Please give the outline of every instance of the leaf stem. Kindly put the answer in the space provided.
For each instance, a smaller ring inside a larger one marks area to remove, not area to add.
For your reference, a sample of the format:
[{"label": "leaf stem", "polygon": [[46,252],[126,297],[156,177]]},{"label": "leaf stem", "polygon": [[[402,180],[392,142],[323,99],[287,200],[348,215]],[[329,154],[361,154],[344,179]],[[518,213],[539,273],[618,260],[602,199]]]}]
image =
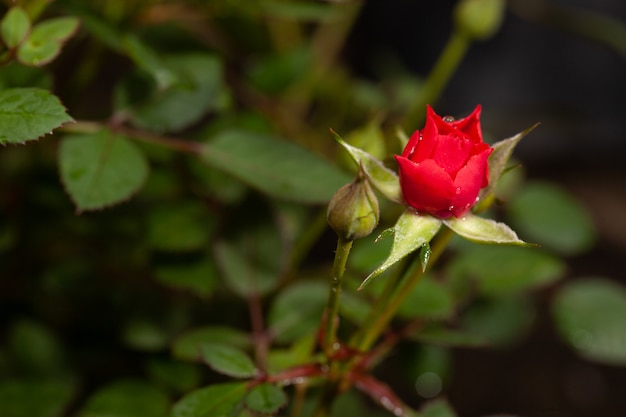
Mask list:
[{"label": "leaf stem", "polygon": [[336,349],[336,339],[339,303],[345,268],[352,245],[353,241],[339,237],[332,269],[332,275],[327,304],[324,316],[325,323],[323,327],[324,335],[323,349],[327,357],[331,357]]},{"label": "leaf stem", "polygon": [[440,95],[464,57],[471,43],[468,37],[458,31],[454,31],[427,77],[422,89],[421,93],[413,105],[407,112],[404,118],[403,124],[407,131],[412,131],[421,125],[424,119],[425,115],[424,107],[428,104],[433,103]]}]

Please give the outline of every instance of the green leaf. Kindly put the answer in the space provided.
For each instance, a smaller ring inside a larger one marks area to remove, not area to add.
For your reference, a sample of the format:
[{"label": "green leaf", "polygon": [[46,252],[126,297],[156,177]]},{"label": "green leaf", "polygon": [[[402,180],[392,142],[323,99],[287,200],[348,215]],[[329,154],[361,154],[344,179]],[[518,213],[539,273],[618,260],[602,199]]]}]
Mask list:
[{"label": "green leaf", "polygon": [[580,203],[563,189],[553,184],[538,182],[527,184],[510,202],[508,206],[512,222],[518,231],[528,238],[538,242],[542,245],[566,255],[572,255],[580,253],[590,248],[594,242],[595,236],[594,226],[589,216]]},{"label": "green leaf", "polygon": [[387,259],[362,282],[359,289],[361,289],[373,278],[377,276],[393,265],[431,240],[440,228],[442,221],[432,216],[420,214],[409,208],[405,210],[399,218],[392,230],[394,236],[394,240],[391,251]]},{"label": "green leaf", "polygon": [[205,206],[196,200],[181,203],[160,205],[151,211],[147,219],[148,233],[148,241],[152,249],[174,252],[184,252],[205,249],[208,243],[209,237],[216,224],[215,219],[209,215]]},{"label": "green leaf", "polygon": [[167,358],[158,357],[149,359],[147,366],[147,370],[151,380],[160,385],[180,393],[188,392],[196,387],[200,384],[203,374],[199,365],[171,360]]},{"label": "green leaf", "polygon": [[626,327],[623,322],[626,315],[626,288],[616,282],[597,277],[589,277],[580,279],[570,282],[564,286],[553,301],[552,312],[559,333],[581,356],[589,360],[610,365],[626,366]]},{"label": "green leaf", "polygon": [[166,415],[169,405],[169,399],[165,392],[153,385],[143,381],[127,380],[121,380],[110,384],[100,389],[88,398],[78,417],[161,417]]},{"label": "green leaf", "polygon": [[338,143],[347,150],[357,164],[362,166],[370,181],[381,194],[390,200],[403,205],[404,201],[400,187],[399,179],[396,173],[384,166],[382,162],[368,153],[360,149],[347,144],[337,133],[331,131]]},{"label": "green leaf", "polygon": [[273,414],[281,408],[287,403],[287,397],[283,390],[272,384],[268,383],[263,383],[253,387],[248,394],[245,401],[246,406],[252,411],[263,414]]},{"label": "green leaf", "polygon": [[473,215],[469,213],[460,218],[451,218],[444,220],[444,224],[460,236],[473,242],[485,244],[508,245],[531,246],[531,245],[519,239],[516,233],[505,224]]},{"label": "green leaf", "polygon": [[[261,217],[257,219],[240,219],[238,223],[240,228],[231,235],[216,243],[214,247],[214,253],[218,266],[222,273],[222,277],[230,289],[243,297],[253,294],[265,294],[274,289],[279,283],[282,275],[283,261],[280,254],[284,254],[283,245],[276,227],[272,221],[266,217]],[[255,210],[258,216],[261,209],[257,206]]]},{"label": "green leaf", "polygon": [[202,357],[202,347],[206,344],[214,344],[216,343],[241,348],[247,348],[250,344],[250,339],[247,334],[237,329],[223,326],[209,326],[195,329],[186,332],[178,337],[175,341],[172,347],[172,355],[176,358],[191,361],[199,361]]},{"label": "green leaf", "polygon": [[235,410],[244,399],[246,394],[247,382],[237,382],[235,383],[226,383],[213,385],[193,391],[186,395],[173,406],[172,411],[169,417],[233,417]]},{"label": "green leaf", "polygon": [[224,344],[211,343],[202,345],[201,350],[204,361],[215,371],[235,378],[249,378],[253,377],[257,374],[257,370],[253,362],[247,354],[241,350]]},{"label": "green leaf", "polygon": [[98,209],[116,204],[128,199],[142,186],[148,175],[148,164],[143,154],[135,145],[123,136],[113,134],[106,130],[91,134],[69,135],[62,140],[59,151],[59,160],[61,179],[67,191],[77,208],[79,212]]},{"label": "green leaf", "polygon": [[74,384],[56,378],[52,380],[5,380],[0,383],[0,415],[3,417],[60,417],[64,415],[75,393],[75,389]]},{"label": "green leaf", "polygon": [[122,336],[124,341],[127,346],[140,351],[151,352],[160,351],[166,347],[169,337],[168,333],[161,324],[150,318],[136,317],[128,320],[124,327]]},{"label": "green leaf", "polygon": [[351,181],[350,177],[336,168],[328,162],[318,157],[300,146],[268,136],[240,131],[229,131],[221,134],[205,146],[201,156],[203,162],[229,173],[262,192],[278,198],[305,203],[326,203],[338,188]]},{"label": "green leaf", "polygon": [[59,53],[63,44],[78,28],[80,21],[74,17],[61,17],[47,20],[43,22],[36,24],[27,38],[19,47],[17,53],[17,57],[19,61],[26,65],[39,66],[45,65],[54,59]]},{"label": "green leaf", "polygon": [[527,291],[554,283],[565,275],[566,264],[560,259],[541,250],[517,247],[503,246],[473,246],[457,256],[448,266],[448,277],[460,292],[469,292],[476,291],[476,285],[480,293],[488,296],[497,297]]},{"label": "green leaf", "polygon": [[68,122],[73,121],[57,97],[45,90],[34,88],[15,88],[0,91],[0,144],[13,143],[22,143],[26,141],[35,140]]},{"label": "green leaf", "polygon": [[509,138],[499,141],[492,146],[494,149],[489,157],[489,182],[488,186],[482,189],[480,193],[480,200],[492,193],[496,186],[498,181],[507,167],[508,162],[516,145],[518,144],[520,140],[537,127],[539,123],[536,124],[517,134]]},{"label": "green leaf", "polygon": [[212,261],[208,259],[203,259],[197,262],[187,263],[179,265],[166,265],[158,266],[155,271],[156,280],[162,284],[180,290],[186,290],[200,297],[204,298],[209,296],[213,293],[218,281],[218,274],[217,269]]},{"label": "green leaf", "polygon": [[430,402],[423,406],[421,410],[421,417],[454,417],[458,416],[446,400],[437,399]]},{"label": "green leaf", "polygon": [[328,287],[325,283],[312,281],[307,282],[303,281],[290,286],[277,295],[270,309],[268,317],[268,324],[278,342],[292,342],[316,330],[319,325],[320,318],[325,305],[328,294]]},{"label": "green leaf", "polygon": [[25,38],[29,32],[31,23],[28,15],[20,6],[14,6],[5,15],[0,23],[0,32],[5,45],[10,49],[12,49],[19,45]]},{"label": "green leaf", "polygon": [[13,366],[17,368],[22,374],[34,376],[57,376],[63,373],[66,366],[63,348],[57,335],[49,328],[38,322],[27,319],[19,319],[13,323],[7,336],[7,347],[9,348],[12,358]]},{"label": "green leaf", "polygon": [[219,109],[223,106],[226,95],[226,90],[223,85],[222,66],[220,61],[211,54],[180,54],[164,57],[163,64],[176,73],[179,81],[165,88],[157,89],[144,101],[136,104],[131,102],[130,97],[124,97],[121,91],[122,97],[118,106],[128,106],[132,123],[141,128],[156,132],[176,132],[188,127],[199,120],[210,111]]}]

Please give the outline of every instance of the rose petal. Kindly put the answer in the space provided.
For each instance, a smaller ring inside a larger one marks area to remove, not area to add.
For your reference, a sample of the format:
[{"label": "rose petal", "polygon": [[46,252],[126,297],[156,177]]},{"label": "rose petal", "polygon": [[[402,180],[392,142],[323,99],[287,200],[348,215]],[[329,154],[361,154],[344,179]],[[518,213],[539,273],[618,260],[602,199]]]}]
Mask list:
[{"label": "rose petal", "polygon": [[419,211],[430,213],[438,213],[449,208],[455,195],[455,186],[450,176],[432,160],[426,160],[417,164],[404,157],[396,156],[396,159],[399,165],[400,183],[405,201],[410,206]]},{"label": "rose petal", "polygon": [[455,177],[457,173],[465,164],[471,155],[470,152],[474,146],[468,140],[455,134],[451,134],[452,135],[439,136],[432,154],[432,159],[441,167],[453,178]]},{"label": "rose petal", "polygon": [[420,162],[430,158],[432,154],[438,134],[438,130],[436,125],[436,121],[439,117],[430,106],[427,106],[427,113],[425,125],[421,132],[421,136],[419,136],[418,142],[410,159],[415,162]]},{"label": "rose petal", "polygon": [[468,135],[472,142],[482,142],[482,133],[480,123],[481,106],[479,103],[476,107],[471,114],[464,118],[456,121],[452,122],[452,124],[455,128]]},{"label": "rose petal", "polygon": [[403,157],[411,159],[416,147],[420,141],[419,142],[420,134],[421,134],[420,130],[416,130],[411,136],[404,149],[402,153]]},{"label": "rose petal", "polygon": [[488,157],[492,149],[487,149],[479,154],[472,156],[468,161],[465,167],[460,169],[454,181],[455,191],[455,195],[452,201],[452,214],[457,217],[461,216],[471,208],[475,203],[480,190],[483,186],[484,178],[484,173],[487,163]]}]

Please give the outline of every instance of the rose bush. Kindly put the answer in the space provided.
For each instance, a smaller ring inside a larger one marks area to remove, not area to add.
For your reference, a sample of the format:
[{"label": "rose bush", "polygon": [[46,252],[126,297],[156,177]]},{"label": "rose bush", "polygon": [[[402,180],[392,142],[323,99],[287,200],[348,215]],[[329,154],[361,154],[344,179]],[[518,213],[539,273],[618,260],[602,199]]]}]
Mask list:
[{"label": "rose bush", "polygon": [[460,217],[474,205],[481,189],[489,184],[488,158],[493,149],[483,141],[479,118],[482,106],[478,105],[471,114],[464,119],[456,120],[439,117],[429,105],[424,128],[416,131],[410,138],[402,154],[395,157],[399,165],[400,184],[405,202],[419,212],[427,213],[440,218]]}]

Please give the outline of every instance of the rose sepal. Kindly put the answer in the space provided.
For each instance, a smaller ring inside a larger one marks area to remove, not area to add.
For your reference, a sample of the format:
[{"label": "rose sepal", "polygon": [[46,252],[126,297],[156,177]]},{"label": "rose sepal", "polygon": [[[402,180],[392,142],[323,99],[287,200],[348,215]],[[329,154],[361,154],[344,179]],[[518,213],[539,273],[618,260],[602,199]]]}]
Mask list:
[{"label": "rose sepal", "polygon": [[[377,239],[377,241],[393,233],[394,239],[390,254],[386,260],[375,270],[364,279],[359,288],[359,290],[363,288],[374,278],[416,250],[428,244],[439,230],[442,224],[442,220],[433,216],[426,214],[420,214],[411,208],[407,208],[399,217],[394,227],[386,230],[381,233]],[[421,257],[423,263],[427,262],[429,253],[425,252],[425,255]],[[425,269],[425,263],[421,266]]]},{"label": "rose sepal", "polygon": [[514,149],[519,142],[523,138],[538,126],[541,123],[537,123],[511,137],[501,140],[492,145],[493,150],[489,158],[489,183],[486,187],[482,189],[479,195],[479,201],[482,201],[492,194],[496,186],[498,181],[505,171],[510,158]]},{"label": "rose sepal", "polygon": [[371,183],[383,196],[392,201],[400,204],[404,203],[400,186],[398,175],[394,172],[386,167],[380,160],[368,153],[356,147],[350,145],[343,140],[335,131],[331,129],[334,138],[350,155],[357,165],[361,166]]},{"label": "rose sepal", "polygon": [[442,222],[455,233],[462,237],[475,243],[501,245],[528,246],[537,246],[534,244],[525,242],[519,238],[515,232],[506,224],[467,213],[459,218],[448,218]]}]

